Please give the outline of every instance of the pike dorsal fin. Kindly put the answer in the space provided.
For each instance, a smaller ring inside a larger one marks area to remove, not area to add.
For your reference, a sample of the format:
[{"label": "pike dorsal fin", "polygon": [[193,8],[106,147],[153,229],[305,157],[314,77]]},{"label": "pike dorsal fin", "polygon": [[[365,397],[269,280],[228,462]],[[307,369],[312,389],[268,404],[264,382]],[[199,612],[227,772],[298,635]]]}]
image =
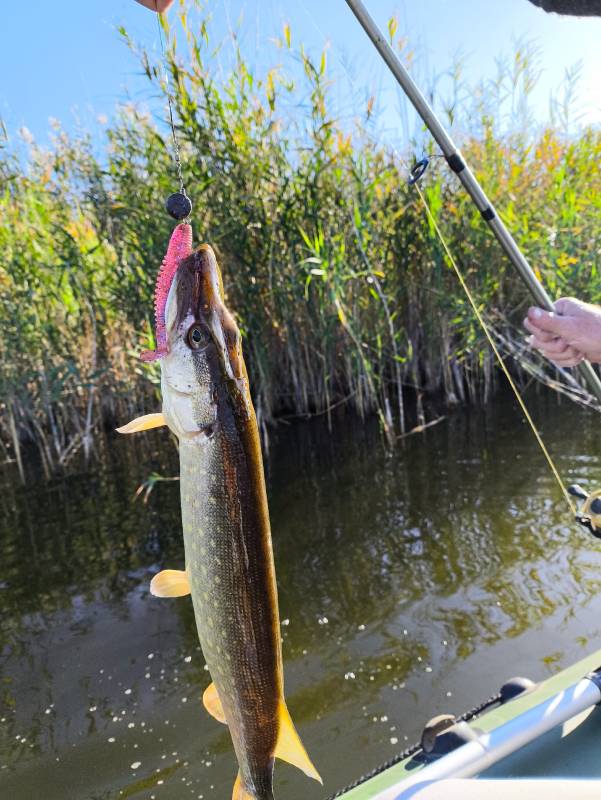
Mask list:
[{"label": "pike dorsal fin", "polygon": [[278,712],[279,732],[278,739],[274,755],[278,758],[287,762],[295,766],[301,770],[308,776],[323,784],[321,777],[312,763],[297,733],[284,700],[280,700]]},{"label": "pike dorsal fin", "polygon": [[141,416],[133,420],[127,424],[116,429],[120,434],[129,434],[164,426],[166,423],[165,419],[162,413],[154,413]]},{"label": "pike dorsal fin", "polygon": [[203,704],[208,713],[216,719],[219,723],[227,724],[222,704],[215,685],[213,681],[205,691],[203,695]]},{"label": "pike dorsal fin", "polygon": [[150,586],[150,591],[154,596],[161,597],[181,597],[190,594],[190,587],[188,578],[185,571],[177,570],[163,570],[152,578]]}]

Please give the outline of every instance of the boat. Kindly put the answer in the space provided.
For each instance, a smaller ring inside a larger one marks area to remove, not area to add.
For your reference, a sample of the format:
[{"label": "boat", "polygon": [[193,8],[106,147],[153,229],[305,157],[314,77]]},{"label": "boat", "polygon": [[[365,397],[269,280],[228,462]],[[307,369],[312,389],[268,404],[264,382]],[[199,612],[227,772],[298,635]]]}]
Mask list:
[{"label": "boat", "polygon": [[509,679],[494,697],[460,718],[440,714],[425,725],[420,742],[334,797],[343,800],[482,800],[561,800],[598,800],[601,796],[601,649],[539,684],[524,678]]}]

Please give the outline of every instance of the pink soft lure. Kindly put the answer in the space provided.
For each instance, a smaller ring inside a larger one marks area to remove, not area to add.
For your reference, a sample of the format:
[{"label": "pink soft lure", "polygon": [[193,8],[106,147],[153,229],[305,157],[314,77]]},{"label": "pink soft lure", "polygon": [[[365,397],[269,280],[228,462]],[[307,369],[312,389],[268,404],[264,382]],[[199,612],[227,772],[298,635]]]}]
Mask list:
[{"label": "pink soft lure", "polygon": [[141,360],[147,362],[159,359],[169,352],[166,335],[165,318],[165,308],[168,295],[177,269],[182,260],[192,253],[192,227],[186,223],[181,223],[174,230],[171,236],[166,255],[159,270],[156,284],[154,301],[156,350],[144,351],[140,356]]}]

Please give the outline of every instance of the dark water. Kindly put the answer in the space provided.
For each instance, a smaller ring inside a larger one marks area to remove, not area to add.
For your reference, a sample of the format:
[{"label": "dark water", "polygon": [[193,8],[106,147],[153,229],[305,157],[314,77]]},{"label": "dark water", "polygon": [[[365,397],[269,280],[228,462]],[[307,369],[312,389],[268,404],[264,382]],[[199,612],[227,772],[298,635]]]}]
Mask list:
[{"label": "dark water", "polygon": [[[281,611],[287,694],[292,715],[326,785],[323,790],[286,764],[276,767],[276,797],[288,800],[325,797],[414,741],[426,719],[440,712],[460,713],[496,691],[503,680],[517,673],[540,679],[601,646],[601,553],[598,542],[570,522],[564,503],[529,431],[509,400],[487,413],[459,412],[387,456],[375,434],[356,423],[339,425],[331,435],[321,423],[301,424],[279,430],[269,462],[269,487]],[[176,459],[165,432],[150,432],[145,445],[119,439],[110,447],[107,469],[25,489],[6,484],[1,492],[0,563],[0,797],[12,800],[94,800],[132,797],[145,799],[230,798],[236,767],[227,732],[202,709],[200,697],[209,680],[198,648],[190,599],[158,600],[148,594],[150,577],[161,568],[183,566],[177,483],[158,483],[147,504],[131,501],[137,486],[153,469],[175,475]],[[601,486],[601,433],[599,417],[576,408],[533,401],[534,413],[567,481]]]}]

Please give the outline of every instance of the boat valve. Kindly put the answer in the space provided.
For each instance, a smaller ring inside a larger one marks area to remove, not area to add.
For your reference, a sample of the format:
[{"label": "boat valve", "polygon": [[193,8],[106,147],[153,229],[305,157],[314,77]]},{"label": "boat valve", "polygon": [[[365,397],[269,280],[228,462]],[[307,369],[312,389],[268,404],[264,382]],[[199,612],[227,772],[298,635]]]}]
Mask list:
[{"label": "boat valve", "polygon": [[588,494],[583,488],[578,485],[571,485],[568,489],[569,494],[584,501],[579,512],[576,515],[576,520],[585,527],[597,538],[601,538],[601,490],[597,490]]}]

